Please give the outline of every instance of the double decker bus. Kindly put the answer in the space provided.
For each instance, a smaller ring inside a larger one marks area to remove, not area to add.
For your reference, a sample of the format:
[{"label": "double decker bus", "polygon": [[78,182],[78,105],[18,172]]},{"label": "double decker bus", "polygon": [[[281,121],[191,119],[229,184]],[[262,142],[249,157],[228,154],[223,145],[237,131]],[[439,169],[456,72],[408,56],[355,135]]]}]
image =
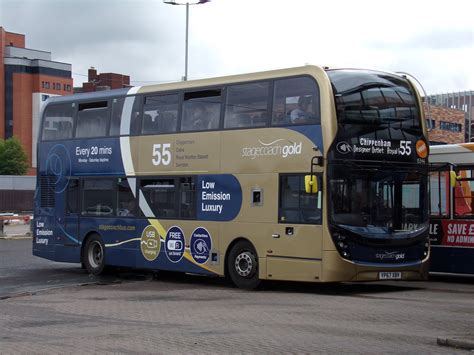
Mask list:
[{"label": "double decker bus", "polygon": [[430,272],[469,274],[474,274],[474,143],[457,144],[433,146],[430,149],[430,162],[435,165],[434,171],[430,173],[430,223],[431,255]]},{"label": "double decker bus", "polygon": [[35,203],[33,255],[57,261],[82,263],[91,274],[99,274],[108,266],[113,266],[227,276],[240,288],[256,288],[262,279],[319,282],[362,281],[392,279],[419,279],[426,278],[429,258],[427,168],[428,146],[420,96],[411,80],[404,76],[379,71],[346,69],[333,70],[313,65],[258,73],[51,98],[44,106],[38,148],[38,187]]}]

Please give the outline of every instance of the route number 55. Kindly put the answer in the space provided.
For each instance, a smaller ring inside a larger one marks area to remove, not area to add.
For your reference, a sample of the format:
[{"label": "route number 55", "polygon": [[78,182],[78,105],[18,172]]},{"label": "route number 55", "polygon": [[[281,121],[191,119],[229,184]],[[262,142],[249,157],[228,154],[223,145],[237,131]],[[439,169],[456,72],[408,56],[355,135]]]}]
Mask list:
[{"label": "route number 55", "polygon": [[411,141],[407,141],[401,140],[400,143],[400,155],[410,155],[412,151],[411,148]]},{"label": "route number 55", "polygon": [[153,144],[153,152],[152,157],[153,155],[152,161],[153,165],[157,166],[161,164],[164,165],[169,165],[171,161],[171,157],[170,148],[171,144],[167,143],[163,144]]}]

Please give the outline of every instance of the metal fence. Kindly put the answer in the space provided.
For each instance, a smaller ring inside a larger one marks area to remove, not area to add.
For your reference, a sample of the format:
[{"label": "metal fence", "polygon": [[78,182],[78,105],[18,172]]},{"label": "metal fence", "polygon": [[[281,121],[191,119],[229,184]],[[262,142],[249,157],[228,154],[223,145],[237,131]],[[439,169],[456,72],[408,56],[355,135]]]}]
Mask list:
[{"label": "metal fence", "polygon": [[36,176],[0,176],[0,212],[31,212],[33,209],[33,201],[36,185]]}]

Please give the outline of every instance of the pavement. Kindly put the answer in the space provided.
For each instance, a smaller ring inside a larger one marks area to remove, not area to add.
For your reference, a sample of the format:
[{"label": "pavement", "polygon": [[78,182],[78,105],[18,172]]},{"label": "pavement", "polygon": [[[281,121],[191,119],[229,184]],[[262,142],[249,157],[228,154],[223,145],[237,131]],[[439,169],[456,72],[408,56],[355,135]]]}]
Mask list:
[{"label": "pavement", "polygon": [[[461,335],[441,336],[437,337],[437,344],[442,347],[447,347],[457,349],[467,350],[474,351],[474,331],[472,330],[467,334]],[[0,239],[25,239],[33,237],[30,231],[30,226],[27,224],[15,224],[11,225],[4,225],[4,235],[0,237]]]},{"label": "pavement", "polygon": [[0,232],[0,239],[12,239],[27,238],[31,238],[32,235],[30,231],[30,225],[28,224],[6,224],[8,225],[4,225],[4,231],[3,236]]}]

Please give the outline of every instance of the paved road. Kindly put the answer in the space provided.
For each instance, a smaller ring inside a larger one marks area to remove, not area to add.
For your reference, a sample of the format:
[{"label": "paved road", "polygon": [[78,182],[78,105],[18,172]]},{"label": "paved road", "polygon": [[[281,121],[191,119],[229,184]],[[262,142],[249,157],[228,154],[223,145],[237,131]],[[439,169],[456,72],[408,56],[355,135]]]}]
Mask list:
[{"label": "paved road", "polygon": [[[43,281],[58,279],[63,287],[19,297],[0,299],[0,351],[8,353],[120,352],[189,353],[313,353],[317,352],[378,354],[383,353],[466,353],[465,351],[437,346],[437,337],[473,336],[474,314],[474,283],[472,278],[437,278],[435,282],[413,282],[327,285],[289,283],[267,283],[263,290],[252,292],[232,288],[224,280],[191,276],[163,276],[158,279],[136,275],[131,277],[121,276],[83,286],[69,286],[68,279],[82,281],[88,277],[79,267],[52,263],[38,259],[27,263],[18,273],[31,283],[28,274],[44,277]],[[13,266],[16,262],[11,254],[15,247],[28,244],[8,244],[10,252],[5,252],[4,241],[0,241],[1,260],[6,254]],[[9,270],[10,284],[14,283],[15,273]],[[42,287],[41,278],[38,283],[29,287]],[[6,269],[2,260],[2,270]]]},{"label": "paved road", "polygon": [[57,263],[51,261],[36,257],[32,255],[32,238],[26,239],[0,239],[0,299],[18,295],[36,292],[42,290],[61,287],[65,286],[99,282],[104,283],[114,282],[118,277],[114,275],[109,275],[99,278],[91,276],[77,264]]}]

